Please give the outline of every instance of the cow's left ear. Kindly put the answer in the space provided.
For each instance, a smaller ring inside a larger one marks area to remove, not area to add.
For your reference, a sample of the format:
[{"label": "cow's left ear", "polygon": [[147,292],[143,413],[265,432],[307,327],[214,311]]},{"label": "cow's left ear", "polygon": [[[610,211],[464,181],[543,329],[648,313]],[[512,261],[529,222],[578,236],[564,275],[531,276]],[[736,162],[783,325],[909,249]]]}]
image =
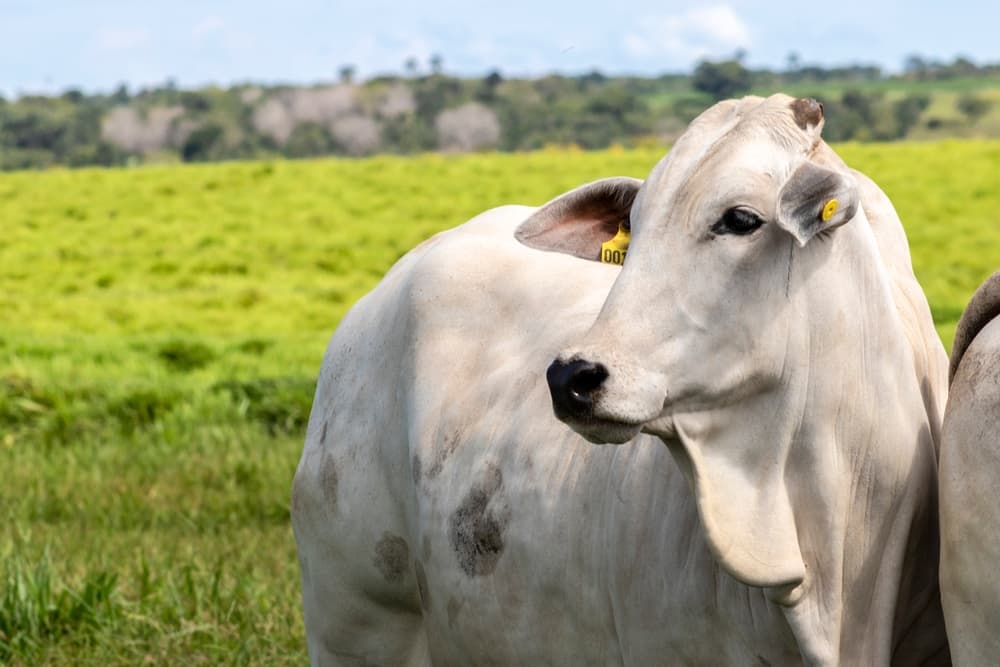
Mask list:
[{"label": "cow's left ear", "polygon": [[851,220],[856,215],[859,199],[857,184],[849,174],[823,167],[807,160],[794,170],[778,193],[777,223],[794,237],[802,247],[817,233],[835,228]]},{"label": "cow's left ear", "polygon": [[628,226],[630,208],[643,181],[625,176],[599,180],[579,187],[554,199],[537,210],[516,229],[515,238],[526,246],[541,250],[559,252],[599,262],[602,244],[615,237],[620,226]]}]

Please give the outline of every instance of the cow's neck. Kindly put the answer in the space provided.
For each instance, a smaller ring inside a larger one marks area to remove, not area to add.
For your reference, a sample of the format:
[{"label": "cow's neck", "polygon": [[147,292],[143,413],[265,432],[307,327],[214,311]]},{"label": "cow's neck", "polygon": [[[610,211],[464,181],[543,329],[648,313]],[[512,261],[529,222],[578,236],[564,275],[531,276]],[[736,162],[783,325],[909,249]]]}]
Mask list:
[{"label": "cow's neck", "polygon": [[[907,654],[913,627],[933,632],[940,614],[936,582],[937,565],[936,492],[934,443],[909,345],[892,299],[892,292],[867,225],[841,230],[823,271],[811,271],[810,280],[828,280],[837,286],[807,305],[813,328],[805,338],[809,351],[809,381],[794,444],[790,447],[786,478],[796,517],[800,545],[810,573],[801,602],[786,609],[786,615],[798,636],[829,635],[821,641],[845,664],[889,664],[895,654]],[[914,653],[927,647],[913,646]]]}]

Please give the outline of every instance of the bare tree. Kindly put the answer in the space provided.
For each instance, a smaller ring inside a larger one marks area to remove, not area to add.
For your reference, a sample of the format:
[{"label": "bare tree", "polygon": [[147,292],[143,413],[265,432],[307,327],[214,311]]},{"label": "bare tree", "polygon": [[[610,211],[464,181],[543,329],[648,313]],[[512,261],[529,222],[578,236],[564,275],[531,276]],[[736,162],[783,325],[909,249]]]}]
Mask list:
[{"label": "bare tree", "polygon": [[381,142],[381,129],[378,123],[370,117],[359,114],[352,114],[333,120],[330,124],[330,130],[335,142],[349,154],[357,156],[370,154],[376,151]]},{"label": "bare tree", "polygon": [[280,146],[285,145],[294,130],[296,123],[286,104],[279,99],[273,97],[266,100],[254,110],[251,121],[255,130],[261,134],[270,137]]},{"label": "bare tree", "polygon": [[402,84],[395,84],[386,89],[378,104],[377,109],[378,113],[381,117],[389,119],[396,118],[412,113],[416,110],[416,104],[414,96],[409,86]]},{"label": "bare tree", "polygon": [[339,85],[314,88],[300,88],[289,90],[267,99],[255,109],[252,119],[253,126],[260,133],[270,137],[280,146],[285,146],[297,126],[308,123],[327,126],[340,117],[360,114],[360,97],[357,86],[350,84]]},{"label": "bare tree", "polygon": [[131,107],[119,106],[114,108],[102,119],[101,128],[101,136],[103,140],[126,151],[133,152],[138,152],[142,130],[142,120],[137,111]]},{"label": "bare tree", "polygon": [[129,152],[138,153],[148,153],[177,145],[180,126],[178,122],[184,112],[183,107],[156,107],[149,109],[144,118],[135,108],[124,106],[114,107],[102,120],[101,137],[107,142]]},{"label": "bare tree", "polygon": [[357,112],[360,107],[360,96],[357,86],[350,84],[312,88],[295,89],[287,93],[284,97],[286,103],[293,117],[296,122],[312,122],[324,124],[338,117]]},{"label": "bare tree", "polygon": [[240,100],[245,104],[250,105],[256,102],[262,95],[262,90],[258,87],[252,86],[240,91]]},{"label": "bare tree", "polygon": [[479,103],[471,102],[454,109],[443,111],[435,120],[439,147],[446,151],[474,151],[495,147],[499,141],[501,128],[496,114],[489,108]]}]

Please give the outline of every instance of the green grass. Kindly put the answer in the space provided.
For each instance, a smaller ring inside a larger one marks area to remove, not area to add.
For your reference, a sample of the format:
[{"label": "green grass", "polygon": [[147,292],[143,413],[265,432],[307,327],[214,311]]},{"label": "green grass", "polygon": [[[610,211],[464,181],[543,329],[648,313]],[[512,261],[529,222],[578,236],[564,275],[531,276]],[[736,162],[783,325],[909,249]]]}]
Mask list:
[{"label": "green grass", "polygon": [[[0,661],[16,665],[303,664],[306,660],[294,546],[287,518],[289,490],[324,344],[343,313],[395,260],[422,239],[499,203],[538,204],[587,180],[615,174],[645,175],[661,151],[647,149],[590,153],[557,151],[518,155],[433,156],[21,173],[0,175],[0,548]],[[845,160],[873,176],[891,195],[906,225],[918,274],[946,344],[971,291],[1000,264],[999,190],[1000,142],[840,145]]]}]

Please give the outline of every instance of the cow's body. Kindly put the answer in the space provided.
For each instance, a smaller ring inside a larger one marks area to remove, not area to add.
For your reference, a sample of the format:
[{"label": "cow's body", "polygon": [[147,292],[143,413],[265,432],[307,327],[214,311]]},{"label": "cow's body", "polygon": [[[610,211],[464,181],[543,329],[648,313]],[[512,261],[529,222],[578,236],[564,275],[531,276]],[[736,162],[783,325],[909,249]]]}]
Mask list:
[{"label": "cow's body", "polygon": [[[420,665],[431,655],[435,664],[788,664],[799,652],[781,612],[758,590],[739,583],[720,570],[704,545],[690,492],[665,447],[653,436],[639,436],[630,447],[595,447],[553,417],[542,369],[561,346],[587,329],[597,315],[618,268],[528,249],[513,240],[513,230],[532,209],[510,207],[491,211],[463,227],[440,235],[405,259],[343,322],[325,357],[294,498],[311,653],[321,665],[329,651],[362,655],[375,664],[403,664],[401,652]],[[468,322],[492,323],[469,332]]]},{"label": "cow's body", "polygon": [[978,290],[964,313],[957,331],[952,357],[952,383],[943,425],[941,463],[941,520],[942,540],[941,587],[948,632],[956,665],[994,665],[1000,657],[1000,489],[1000,275],[998,271]]},{"label": "cow's body", "polygon": [[[594,447],[553,416],[544,370],[555,354],[589,334],[620,269],[527,247],[514,240],[515,230],[536,212],[523,206],[496,209],[410,252],[343,320],[324,358],[306,442],[293,487],[292,515],[299,548],[309,648],[314,664],[675,664],[679,665],[912,664],[947,661],[936,581],[935,451],[945,361],[922,294],[913,278],[904,236],[890,204],[874,184],[857,174],[866,216],[859,212],[856,233],[867,239],[870,290],[879,296],[873,327],[891,360],[860,360],[880,381],[877,387],[794,372],[817,390],[834,409],[795,426],[785,476],[803,474],[784,492],[805,503],[793,507],[797,550],[809,576],[787,585],[768,584],[769,566],[748,575],[732,565],[735,552],[706,540],[704,496],[692,491],[691,472],[671,435],[637,435],[621,447]],[[858,399],[895,401],[883,421],[870,409],[851,414]],[[826,364],[856,343],[812,341]],[[766,543],[784,540],[762,515],[761,525],[740,527]],[[838,381],[851,389],[837,409]],[[864,447],[851,450],[842,441],[861,437]],[[846,270],[855,261],[837,249]],[[892,398],[866,392],[893,390]],[[850,318],[836,325],[850,331]]]}]

